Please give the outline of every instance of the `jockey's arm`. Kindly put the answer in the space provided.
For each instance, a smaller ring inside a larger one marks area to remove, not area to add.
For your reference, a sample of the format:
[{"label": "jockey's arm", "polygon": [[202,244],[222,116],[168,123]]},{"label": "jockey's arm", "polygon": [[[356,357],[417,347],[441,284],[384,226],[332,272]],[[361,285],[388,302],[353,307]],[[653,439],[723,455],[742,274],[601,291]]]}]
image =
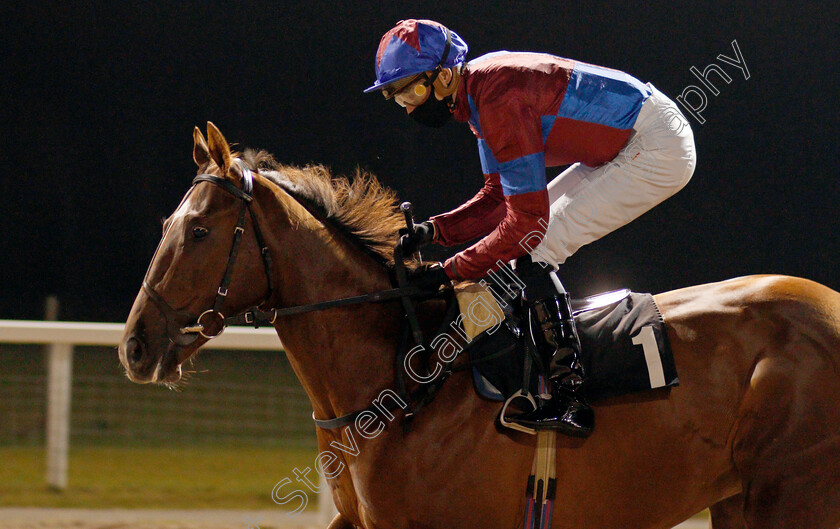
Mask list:
[{"label": "jockey's arm", "polygon": [[503,192],[498,173],[484,175],[485,183],[482,189],[470,200],[452,211],[435,216],[431,218],[435,225],[435,242],[444,246],[451,246],[464,243],[489,234],[505,218],[506,208]]},{"label": "jockey's arm", "polygon": [[544,237],[549,215],[549,207],[547,190],[505,196],[505,216],[495,229],[486,237],[446,261],[444,267],[449,277],[453,279],[478,279],[497,269],[499,261],[503,262],[520,257],[528,253],[528,247],[534,247]]}]

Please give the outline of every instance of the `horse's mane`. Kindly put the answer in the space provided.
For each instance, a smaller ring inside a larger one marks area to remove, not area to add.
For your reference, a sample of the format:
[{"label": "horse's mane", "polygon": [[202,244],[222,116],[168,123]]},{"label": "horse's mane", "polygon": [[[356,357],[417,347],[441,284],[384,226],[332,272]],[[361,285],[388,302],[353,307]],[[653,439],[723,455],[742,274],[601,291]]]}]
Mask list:
[{"label": "horse's mane", "polygon": [[320,220],[328,222],[351,241],[355,243],[382,264],[388,265],[393,263],[393,249],[398,240],[398,230],[406,225],[398,207],[398,198],[394,191],[382,185],[373,174],[357,168],[356,173],[352,179],[342,176],[333,176],[328,168],[322,165],[311,165],[303,167],[288,166],[278,163],[271,154],[263,150],[246,149],[240,157],[250,168],[279,186],[303,205]]}]

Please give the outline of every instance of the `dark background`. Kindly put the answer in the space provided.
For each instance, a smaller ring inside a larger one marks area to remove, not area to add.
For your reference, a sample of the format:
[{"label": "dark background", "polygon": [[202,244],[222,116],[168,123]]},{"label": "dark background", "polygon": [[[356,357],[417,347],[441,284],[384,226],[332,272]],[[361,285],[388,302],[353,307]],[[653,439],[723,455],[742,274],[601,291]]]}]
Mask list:
[{"label": "dark background", "polygon": [[[698,167],[688,187],[638,220],[576,253],[562,270],[564,281],[579,295],[622,286],[655,292],[752,273],[779,273],[804,276],[840,289],[836,263],[840,247],[836,209],[840,198],[837,153],[837,2],[699,3],[649,2],[516,2],[492,4],[467,2],[273,2],[230,2],[35,3],[2,8],[2,181],[0,319],[41,319],[44,296],[56,293],[64,305],[62,319],[124,321],[160,235],[160,221],[176,207],[195,171],[191,156],[193,126],[213,121],[232,143],[267,149],[285,164],[323,163],[344,174],[361,165],[415,204],[419,219],[455,207],[475,193],[482,181],[474,139],[465,125],[453,123],[438,131],[420,127],[380,96],[360,93],[373,82],[373,59],[380,36],[401,18],[433,18],[456,30],[471,46],[470,59],[497,49],[543,51],[627,71],[675,98],[687,85],[700,84],[688,71],[717,61],[733,79],[728,85],[714,78],[721,94],[709,98],[702,125],[690,117],[699,153]],[[751,78],[715,59],[721,53],[734,58],[731,41],[737,39]]]}]

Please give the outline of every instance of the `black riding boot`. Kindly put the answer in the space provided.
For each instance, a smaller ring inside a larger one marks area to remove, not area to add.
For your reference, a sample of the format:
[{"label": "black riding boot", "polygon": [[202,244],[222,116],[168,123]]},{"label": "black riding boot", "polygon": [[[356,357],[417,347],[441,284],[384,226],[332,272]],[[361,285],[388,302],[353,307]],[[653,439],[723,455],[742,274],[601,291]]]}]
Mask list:
[{"label": "black riding boot", "polygon": [[571,436],[587,437],[593,429],[594,417],[591,409],[579,392],[583,382],[584,372],[579,360],[580,344],[572,314],[570,297],[553,271],[531,262],[530,257],[517,260],[517,272],[525,284],[525,297],[531,313],[542,332],[542,336],[535,336],[539,344],[543,357],[549,366],[549,376],[552,387],[551,398],[536,410],[506,419],[536,430],[552,429]]}]

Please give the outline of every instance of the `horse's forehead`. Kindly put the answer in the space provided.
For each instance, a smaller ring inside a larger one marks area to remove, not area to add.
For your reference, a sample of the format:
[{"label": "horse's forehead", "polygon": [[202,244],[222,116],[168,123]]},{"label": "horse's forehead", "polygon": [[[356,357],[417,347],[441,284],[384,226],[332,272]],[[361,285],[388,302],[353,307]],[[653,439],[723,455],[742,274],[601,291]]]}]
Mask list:
[{"label": "horse's forehead", "polygon": [[174,212],[170,217],[174,220],[192,215],[206,213],[211,209],[221,206],[223,199],[219,196],[225,193],[214,193],[215,190],[210,186],[197,186],[190,189]]},{"label": "horse's forehead", "polygon": [[172,227],[180,223],[189,218],[201,215],[205,215],[215,206],[211,203],[212,193],[207,192],[210,190],[197,187],[192,187],[185,195],[176,209],[169,217],[166,222],[165,231],[161,240],[162,245],[169,239],[170,232],[177,238],[182,231],[178,230],[172,232]]},{"label": "horse's forehead", "polygon": [[184,197],[176,209],[170,216],[170,221],[173,222],[183,218],[190,214],[195,213],[197,209],[196,204],[195,190],[191,189]]}]

